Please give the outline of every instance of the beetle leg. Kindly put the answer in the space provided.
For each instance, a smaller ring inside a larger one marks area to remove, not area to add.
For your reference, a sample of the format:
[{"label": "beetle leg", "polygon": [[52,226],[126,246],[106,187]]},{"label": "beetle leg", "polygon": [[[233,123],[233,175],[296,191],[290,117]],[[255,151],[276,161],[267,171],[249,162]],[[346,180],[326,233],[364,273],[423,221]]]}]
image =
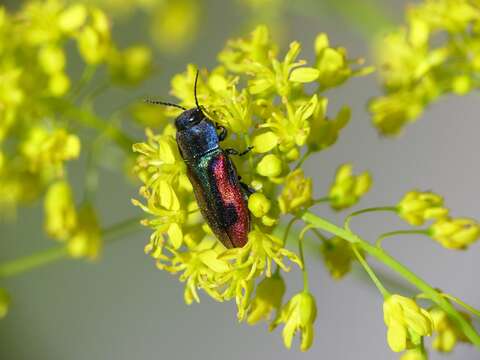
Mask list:
[{"label": "beetle leg", "polygon": [[230,148],[225,149],[225,151],[228,155],[232,155],[243,156],[250,152],[253,148],[253,146],[249,146],[247,149],[241,152],[238,152],[236,149]]},{"label": "beetle leg", "polygon": [[247,184],[241,181],[240,180],[240,185],[247,199],[250,195],[251,195],[256,192],[255,189],[254,189]]},{"label": "beetle leg", "polygon": [[225,140],[228,134],[228,132],[226,128],[225,127],[218,124],[216,124],[216,129],[220,130],[218,137],[220,142]]}]

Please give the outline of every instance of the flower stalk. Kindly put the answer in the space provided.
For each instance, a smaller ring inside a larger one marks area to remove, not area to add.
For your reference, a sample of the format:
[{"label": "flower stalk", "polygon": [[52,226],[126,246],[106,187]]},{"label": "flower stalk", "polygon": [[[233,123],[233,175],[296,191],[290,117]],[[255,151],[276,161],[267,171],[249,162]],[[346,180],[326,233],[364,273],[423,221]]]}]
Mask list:
[{"label": "flower stalk", "polygon": [[476,347],[480,349],[480,336],[473,326],[454,308],[450,302],[446,299],[436,290],[421,278],[391,256],[382,249],[372,245],[354,233],[338,226],[306,210],[301,217],[305,222],[325,231],[343,238],[351,243],[356,245],[371,256],[372,256],[397,273],[424,293],[426,297],[443,309],[457,324],[467,337]]}]

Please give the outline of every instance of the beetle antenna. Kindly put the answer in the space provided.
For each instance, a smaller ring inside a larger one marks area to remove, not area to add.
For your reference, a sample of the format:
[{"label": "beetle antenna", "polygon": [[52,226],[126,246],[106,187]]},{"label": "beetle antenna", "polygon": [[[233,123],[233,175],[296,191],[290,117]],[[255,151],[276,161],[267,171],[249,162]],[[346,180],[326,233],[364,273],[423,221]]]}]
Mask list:
[{"label": "beetle antenna", "polygon": [[203,106],[199,105],[198,99],[197,96],[197,86],[199,74],[199,70],[197,69],[194,85],[194,94],[195,102],[197,109],[199,109],[202,114],[205,118],[208,118],[205,113],[204,110]]},{"label": "beetle antenna", "polygon": [[202,111],[198,102],[197,93],[197,84],[199,75],[199,71],[197,68],[196,77],[195,75],[194,90],[194,95],[196,106],[201,111]]},{"label": "beetle antenna", "polygon": [[160,101],[149,99],[145,99],[144,102],[150,104],[161,105],[178,108],[184,110],[184,111],[187,110],[185,107],[175,104],[167,102]]}]

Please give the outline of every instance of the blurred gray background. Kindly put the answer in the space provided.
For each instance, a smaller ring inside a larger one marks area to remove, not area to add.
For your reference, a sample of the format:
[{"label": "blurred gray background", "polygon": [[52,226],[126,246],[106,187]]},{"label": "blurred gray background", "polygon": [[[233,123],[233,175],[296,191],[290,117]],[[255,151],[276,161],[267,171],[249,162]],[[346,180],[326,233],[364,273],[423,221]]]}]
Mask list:
[{"label": "blurred gray background", "polygon": [[[381,298],[358,267],[341,282],[332,281],[316,253],[309,254],[312,289],[318,303],[315,343],[309,352],[301,354],[296,341],[291,351],[283,347],[280,328],[269,334],[266,324],[252,327],[236,322],[234,303],[215,303],[204,296],[201,303],[188,306],[183,303],[183,284],[169,274],[156,270],[152,261],[142,252],[149,233],[143,229],[108,246],[97,263],[63,261],[3,282],[13,297],[11,312],[0,324],[0,360],[193,359],[336,359],[345,360],[396,359],[400,356],[392,353],[386,343]],[[370,169],[374,175],[374,188],[359,206],[363,207],[394,204],[407,191],[413,188],[430,189],[444,195],[454,215],[480,218],[478,195],[480,180],[478,160],[480,124],[477,94],[461,97],[447,97],[427,111],[419,122],[407,128],[406,133],[398,139],[383,139],[378,136],[365,109],[368,99],[379,92],[374,76],[353,80],[340,90],[329,94],[331,115],[344,103],[352,105],[353,119],[334,148],[311,158],[305,165],[306,172],[315,179],[315,194],[320,197],[327,191],[336,167],[343,162],[353,162],[357,170]],[[191,62],[211,68],[216,64],[216,55],[228,37],[242,33],[245,20],[234,1],[209,0],[205,2],[202,22],[195,45],[179,56],[156,55],[155,63],[160,67],[162,73],[134,91],[110,91],[102,97],[100,112],[107,115],[119,102],[147,94],[168,98],[168,79]],[[474,306],[480,307],[480,291],[478,284],[480,262],[479,243],[466,252],[448,251],[428,239],[413,236],[387,240],[386,248],[430,283],[458,296]],[[362,35],[343,18],[322,6],[311,8],[319,11],[300,11],[292,7],[286,12],[285,39],[302,41],[304,50],[302,58],[312,60],[312,42],[318,32],[328,32],[334,44],[348,47],[351,57],[368,56],[369,49]],[[17,223],[0,225],[0,262],[54,245],[42,233],[41,203],[19,211]],[[140,214],[130,203],[130,198],[136,195],[136,187],[109,171],[104,171],[96,201],[105,225]],[[394,215],[367,215],[353,223],[354,228],[370,240],[383,231],[406,227]],[[123,46],[149,37],[143,14],[139,13],[115,25],[115,37]],[[473,360],[480,358],[479,352],[468,346],[460,345],[447,357],[432,352],[431,359]],[[382,2],[395,20],[401,21],[406,0],[392,0]],[[301,275],[297,271],[287,277],[289,294],[301,289]],[[317,212],[340,223],[342,217],[320,207]],[[80,183],[83,166],[71,168],[70,175]]]}]

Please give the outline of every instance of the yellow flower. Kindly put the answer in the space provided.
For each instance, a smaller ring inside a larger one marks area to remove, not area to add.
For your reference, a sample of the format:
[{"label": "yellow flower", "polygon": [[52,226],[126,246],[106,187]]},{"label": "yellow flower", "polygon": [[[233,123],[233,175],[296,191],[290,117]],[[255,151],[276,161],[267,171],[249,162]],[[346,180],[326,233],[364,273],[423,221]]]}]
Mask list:
[{"label": "yellow flower", "polygon": [[11,300],[9,295],[7,291],[5,289],[1,288],[0,289],[0,319],[1,319],[5,318],[8,312]]},{"label": "yellow flower", "polygon": [[143,46],[134,46],[121,51],[114,50],[108,58],[109,68],[113,80],[121,84],[130,85],[136,85],[145,79],[150,73],[152,69],[152,54],[150,48]]},{"label": "yellow flower", "polygon": [[[238,321],[243,321],[249,307],[252,293],[253,293],[255,283],[254,276],[259,276],[261,271],[257,271],[252,277],[249,267],[234,266],[231,270],[222,275],[219,276],[218,281],[225,288],[221,295],[221,299],[228,300],[234,298],[237,306],[237,317]],[[223,255],[221,255],[222,259]]]},{"label": "yellow flower", "polygon": [[70,236],[77,226],[77,214],[73,195],[69,183],[64,180],[60,180],[50,185],[46,194],[44,203],[45,219],[44,227],[47,234],[56,239],[64,241]]},{"label": "yellow flower", "polygon": [[147,142],[133,145],[133,151],[139,154],[136,165],[134,170],[137,174],[142,182],[156,194],[159,192],[159,185],[162,181],[166,182],[175,188],[184,189],[191,189],[191,185],[186,175],[186,167],[179,153],[174,134],[174,129],[172,125],[168,125],[164,130],[162,134],[158,135],[153,134],[151,130],[147,129],[146,133],[147,137]]},{"label": "yellow flower", "polygon": [[85,4],[72,4],[72,5],[63,10],[59,15],[58,20],[58,25],[63,32],[69,33],[73,32],[77,30],[85,23],[87,16],[87,10]]},{"label": "yellow flower", "polygon": [[270,61],[270,57],[276,56],[277,50],[276,45],[272,43],[268,29],[266,26],[262,25],[255,28],[249,39],[241,39],[229,40],[226,47],[219,55],[219,60],[228,70],[238,73],[246,73],[251,72],[257,63],[267,66]]},{"label": "yellow flower", "polygon": [[168,235],[169,243],[176,249],[180,248],[183,242],[183,233],[182,226],[186,223],[188,214],[188,204],[181,202],[170,184],[165,181],[160,181],[155,189],[155,194],[145,187],[141,188],[141,194],[147,201],[147,205],[144,205],[134,198],[131,202],[136,206],[138,206],[153,218],[143,220],[142,224],[151,227],[155,230],[155,240],[158,246],[162,246],[164,241],[162,236]]},{"label": "yellow flower", "polygon": [[62,174],[63,170],[63,162],[69,160],[78,158],[80,151],[80,140],[76,135],[70,134],[65,129],[57,129],[51,132],[41,127],[35,127],[29,130],[27,139],[21,144],[21,153],[28,159],[30,171],[37,172],[43,169],[47,169],[51,168],[56,174]]},{"label": "yellow flower", "polygon": [[335,178],[335,180],[330,189],[329,195],[330,199],[331,207],[336,210],[341,210],[355,205],[360,199],[370,188],[372,181],[370,174],[365,172],[357,176],[353,175],[353,168],[351,164],[344,164],[338,168]]},{"label": "yellow flower", "polygon": [[222,283],[216,280],[219,275],[227,272],[230,268],[229,263],[219,257],[221,249],[214,240],[203,240],[200,244],[184,252],[180,252],[172,248],[168,247],[168,251],[172,253],[171,259],[167,255],[163,255],[157,258],[157,268],[165,270],[173,274],[180,273],[179,281],[186,282],[185,286],[184,299],[187,304],[191,304],[193,301],[200,302],[197,289],[203,289],[209,296],[218,301],[222,301],[222,297],[216,287]]},{"label": "yellow flower", "polygon": [[198,3],[194,0],[175,0],[163,2],[153,10],[153,19],[151,23],[151,33],[158,46],[165,52],[175,53],[185,49],[195,38],[200,18],[199,14],[201,13]]},{"label": "yellow flower", "polygon": [[[445,311],[438,307],[435,307],[429,310],[433,323],[434,332],[438,335],[433,339],[432,347],[436,350],[442,352],[451,352],[458,342],[470,342],[463,332],[449,317]],[[461,315],[464,316],[467,321],[471,321],[467,313],[460,312]]]},{"label": "yellow flower", "polygon": [[424,224],[426,220],[434,219],[438,220],[448,215],[448,209],[443,207],[443,198],[440,196],[432,192],[421,192],[417,190],[414,190],[407,193],[402,199],[397,206],[398,215],[407,222],[412,225],[417,226]]},{"label": "yellow flower", "polygon": [[255,295],[248,310],[248,315],[247,320],[248,324],[253,325],[263,319],[268,320],[272,312],[280,310],[284,293],[286,289],[285,283],[280,274],[276,274],[272,277],[263,279],[257,286]]},{"label": "yellow flower", "polygon": [[[297,146],[299,147],[305,145],[307,139],[310,133],[310,119],[319,105],[317,95],[313,95],[308,101],[303,102],[298,107],[285,100],[284,103],[287,111],[286,115],[282,112],[273,112],[265,124],[263,124],[259,127],[268,129],[271,131],[268,136],[271,137],[276,136],[277,140],[276,141],[279,146],[279,150],[287,154],[293,148]],[[298,156],[288,159],[291,161],[297,160]],[[272,144],[273,140],[269,140]]]},{"label": "yellow flower", "polygon": [[419,348],[415,348],[407,351],[403,354],[401,355],[400,360],[428,360],[428,356],[426,352],[423,349]]},{"label": "yellow flower", "polygon": [[314,331],[313,324],[316,318],[317,312],[315,300],[311,294],[306,292],[301,292],[292,297],[287,304],[283,306],[279,314],[271,325],[271,330],[275,329],[280,323],[285,323],[282,334],[285,346],[290,350],[293,338],[296,332],[299,331],[301,335],[301,343],[300,347],[301,351],[307,351],[311,346],[313,341]]},{"label": "yellow flower", "polygon": [[419,346],[424,336],[430,336],[432,333],[432,320],[428,312],[417,305],[412,299],[397,295],[391,295],[385,301],[383,305],[384,319],[386,325],[388,329],[387,334],[387,340],[390,347],[394,352],[399,352]]},{"label": "yellow flower", "polygon": [[251,72],[255,74],[255,78],[249,81],[248,88],[251,94],[266,97],[270,96],[275,93],[277,93],[281,96],[288,97],[290,93],[295,85],[291,80],[290,77],[292,70],[304,64],[304,61],[296,61],[296,60],[302,48],[298,42],[291,42],[288,50],[282,62],[278,61],[271,52],[270,55],[269,62],[265,64],[259,63],[251,63]]},{"label": "yellow flower", "polygon": [[307,143],[309,150],[314,152],[322,150],[331,146],[337,141],[340,132],[349,122],[351,114],[350,108],[346,107],[342,107],[338,113],[335,119],[329,119],[326,115],[328,102],[328,98],[321,98],[313,114],[311,124],[311,129],[307,139]]},{"label": "yellow flower", "polygon": [[248,201],[248,207],[251,213],[256,217],[260,218],[266,215],[269,211],[271,207],[271,203],[266,197],[263,193],[257,192],[249,196]]},{"label": "yellow flower", "polygon": [[267,277],[272,276],[272,261],[285,271],[289,271],[289,267],[284,264],[284,257],[301,267],[303,266],[298,256],[294,253],[282,247],[282,240],[273,235],[265,233],[257,228],[251,231],[248,236],[248,243],[242,248],[234,248],[226,250],[220,257],[222,259],[235,260],[235,266],[250,269],[247,279],[263,274],[264,271]]},{"label": "yellow flower", "polygon": [[287,175],[284,187],[278,199],[280,209],[282,213],[294,213],[300,209],[300,208],[307,207],[313,202],[312,195],[313,190],[312,179],[304,177],[303,170],[297,169]]},{"label": "yellow flower", "polygon": [[[466,0],[439,0],[437,1],[424,1],[409,7],[405,24],[385,36],[377,45],[376,54],[384,95],[373,100],[370,107],[375,125],[382,134],[391,135],[399,133],[405,125],[416,120],[427,106],[435,101],[442,95],[450,93],[464,94],[474,89],[475,77],[478,70],[478,63],[470,55],[470,51],[476,52],[480,46],[476,35],[469,30],[477,25],[480,15],[479,7]],[[455,71],[451,70],[451,63],[455,63]]]},{"label": "yellow flower", "polygon": [[69,255],[74,258],[81,258],[96,259],[99,255],[102,249],[102,244],[103,246],[101,231],[95,211],[91,205],[85,205],[80,209],[78,217],[78,223],[72,236],[68,239],[67,248]]},{"label": "yellow flower", "polygon": [[470,245],[477,241],[480,236],[480,225],[475,220],[464,218],[446,218],[436,221],[430,228],[430,233],[433,239],[437,241],[446,248],[460,250],[465,249]]},{"label": "yellow flower", "polygon": [[89,64],[98,64],[104,61],[107,57],[112,46],[110,31],[110,24],[105,14],[98,7],[91,10],[90,15],[92,20],[90,24],[83,27],[78,35],[77,45],[80,53],[84,61]]},{"label": "yellow flower", "polygon": [[328,242],[322,244],[321,251],[325,264],[331,275],[333,279],[340,279],[349,272],[350,272],[352,263],[356,258],[350,243],[343,239],[339,237],[334,237],[330,239],[329,238]]},{"label": "yellow flower", "polygon": [[348,64],[348,61],[346,57],[346,50],[342,48],[335,49],[330,47],[328,38],[326,34],[322,33],[317,36],[315,43],[315,51],[317,58],[317,62],[316,66],[319,71],[317,79],[323,88],[327,88],[339,85],[351,76],[352,72]]},{"label": "yellow flower", "polygon": [[271,178],[271,179],[279,177],[282,171],[282,163],[281,159],[277,156],[273,154],[269,154],[262,158],[262,159],[257,165],[256,169],[258,174],[265,177]]}]

